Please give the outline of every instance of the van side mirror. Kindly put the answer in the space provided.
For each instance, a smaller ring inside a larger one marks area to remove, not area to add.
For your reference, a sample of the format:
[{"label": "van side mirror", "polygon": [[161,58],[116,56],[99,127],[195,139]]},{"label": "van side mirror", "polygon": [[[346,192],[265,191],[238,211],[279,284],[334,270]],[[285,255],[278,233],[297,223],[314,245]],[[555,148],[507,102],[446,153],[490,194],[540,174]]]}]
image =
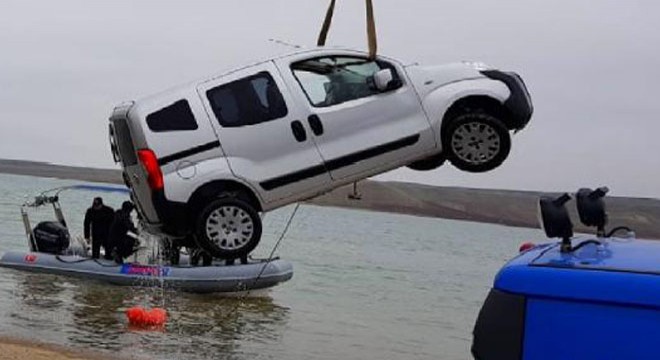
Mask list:
[{"label": "van side mirror", "polygon": [[373,85],[378,92],[383,92],[388,91],[397,87],[398,83],[394,75],[393,70],[388,68],[389,69],[384,69],[380,70],[373,75]]}]

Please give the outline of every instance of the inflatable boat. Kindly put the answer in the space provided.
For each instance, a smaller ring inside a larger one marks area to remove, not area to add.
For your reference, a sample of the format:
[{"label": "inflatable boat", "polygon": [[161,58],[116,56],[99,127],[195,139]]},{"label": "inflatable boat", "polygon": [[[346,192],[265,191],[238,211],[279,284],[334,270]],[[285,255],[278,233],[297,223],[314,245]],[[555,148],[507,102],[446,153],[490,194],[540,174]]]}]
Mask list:
[{"label": "inflatable boat", "polygon": [[185,264],[185,257],[178,266],[130,263],[118,264],[111,260],[99,259],[93,259],[76,255],[59,255],[44,253],[24,251],[8,251],[0,259],[0,266],[10,268],[27,271],[77,277],[92,280],[96,280],[118,285],[161,285],[166,287],[188,292],[206,293],[215,292],[236,292],[249,291],[269,288],[293,278],[293,269],[290,263],[280,259],[268,260],[249,260],[247,264],[228,265],[220,264],[213,264],[209,266],[192,266]]},{"label": "inflatable boat", "polygon": [[[287,281],[293,277],[293,269],[290,263],[279,258],[267,259],[258,259],[246,258],[234,266],[234,261],[213,261],[204,266],[198,266],[194,256],[182,255],[178,257],[176,265],[169,264],[156,250],[149,256],[141,256],[146,260],[137,262],[138,255],[133,256],[134,262],[119,264],[112,260],[92,259],[86,244],[81,238],[71,239],[59,201],[59,195],[62,191],[70,189],[128,193],[125,188],[85,185],[76,185],[50,190],[43,193],[21,206],[21,213],[28,243],[29,251],[7,251],[0,258],[0,267],[26,271],[76,277],[119,285],[140,286],[159,285],[187,292],[208,293],[214,292],[233,293],[266,289]],[[33,228],[30,223],[28,210],[52,204],[56,221],[41,222]]]},{"label": "inflatable boat", "polygon": [[521,246],[521,254],[512,260],[500,270],[478,317],[474,330],[472,353],[476,360],[502,359],[541,360],[572,359],[588,360],[619,359],[651,360],[660,358],[657,351],[660,340],[660,241],[636,239],[632,230],[626,227],[617,227],[606,233],[604,228],[607,219],[602,201],[606,189],[591,190],[585,189],[577,193],[579,219],[587,226],[597,226],[597,235],[573,236],[572,224],[564,205],[570,198],[567,194],[554,200],[550,198],[541,199],[541,217],[546,235],[551,238],[561,238],[560,242]]}]

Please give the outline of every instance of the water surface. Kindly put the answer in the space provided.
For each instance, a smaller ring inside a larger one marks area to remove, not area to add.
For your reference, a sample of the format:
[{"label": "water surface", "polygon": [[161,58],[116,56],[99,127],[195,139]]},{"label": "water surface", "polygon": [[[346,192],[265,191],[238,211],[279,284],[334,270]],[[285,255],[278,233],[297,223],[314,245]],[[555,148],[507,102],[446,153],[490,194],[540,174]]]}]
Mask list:
[{"label": "water surface", "polygon": [[[294,263],[294,276],[292,280],[273,289],[264,297],[243,299],[181,293],[156,288],[120,287],[59,276],[27,273],[0,268],[0,334],[103,351],[128,357],[173,359],[470,359],[471,331],[479,309],[498,269],[515,254],[521,242],[542,238],[541,231],[458,221],[302,205],[276,254]],[[24,200],[23,196],[74,182],[21,176],[0,175],[0,251],[27,249],[18,207]],[[123,310],[135,305],[166,306],[171,318],[164,332],[131,331],[127,327]],[[63,193],[62,204],[73,233],[81,233],[83,213],[96,194],[81,191]],[[264,237],[255,254],[264,257],[269,254],[293,207],[287,207],[266,215],[264,222]],[[101,194],[109,205],[117,208],[125,198],[116,194]],[[33,223],[51,218],[50,208],[35,213]]]}]

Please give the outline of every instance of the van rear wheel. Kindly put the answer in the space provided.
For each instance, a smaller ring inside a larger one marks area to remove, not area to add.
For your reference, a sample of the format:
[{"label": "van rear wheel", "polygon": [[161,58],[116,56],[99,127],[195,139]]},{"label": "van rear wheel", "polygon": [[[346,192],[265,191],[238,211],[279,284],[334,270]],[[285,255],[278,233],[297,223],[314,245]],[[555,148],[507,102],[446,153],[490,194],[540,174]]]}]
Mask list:
[{"label": "van rear wheel", "polygon": [[211,202],[200,212],[196,222],[196,244],[214,257],[225,259],[233,259],[247,256],[258,244],[261,238],[262,228],[261,218],[256,210],[249,203],[231,196],[225,196]]}]

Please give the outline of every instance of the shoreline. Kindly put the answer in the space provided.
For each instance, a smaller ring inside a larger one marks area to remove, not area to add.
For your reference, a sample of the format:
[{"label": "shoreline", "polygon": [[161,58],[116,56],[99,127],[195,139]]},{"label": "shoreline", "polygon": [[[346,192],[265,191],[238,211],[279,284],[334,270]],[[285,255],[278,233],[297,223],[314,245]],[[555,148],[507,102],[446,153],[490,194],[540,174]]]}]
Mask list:
[{"label": "shoreline", "polygon": [[112,356],[99,352],[60,345],[39,342],[35,341],[4,336],[0,336],[0,360],[21,360],[25,359],[38,360],[120,360],[124,358]]},{"label": "shoreline", "polygon": [[[358,189],[362,196],[360,200],[352,200],[349,196],[352,192],[352,185],[345,186],[304,202],[308,204],[419,216],[486,223],[517,227],[538,229],[537,207],[539,196],[557,196],[558,193],[434,186],[412,183],[364,180],[359,182]],[[631,227],[640,238],[660,239],[660,200],[651,198],[607,197],[607,204],[610,227],[625,225]],[[8,174],[124,185],[120,170],[91,168],[60,165],[31,161],[0,159],[0,173]],[[576,232],[593,233],[593,229],[586,228],[579,223],[574,201],[568,208],[574,223]]]}]

